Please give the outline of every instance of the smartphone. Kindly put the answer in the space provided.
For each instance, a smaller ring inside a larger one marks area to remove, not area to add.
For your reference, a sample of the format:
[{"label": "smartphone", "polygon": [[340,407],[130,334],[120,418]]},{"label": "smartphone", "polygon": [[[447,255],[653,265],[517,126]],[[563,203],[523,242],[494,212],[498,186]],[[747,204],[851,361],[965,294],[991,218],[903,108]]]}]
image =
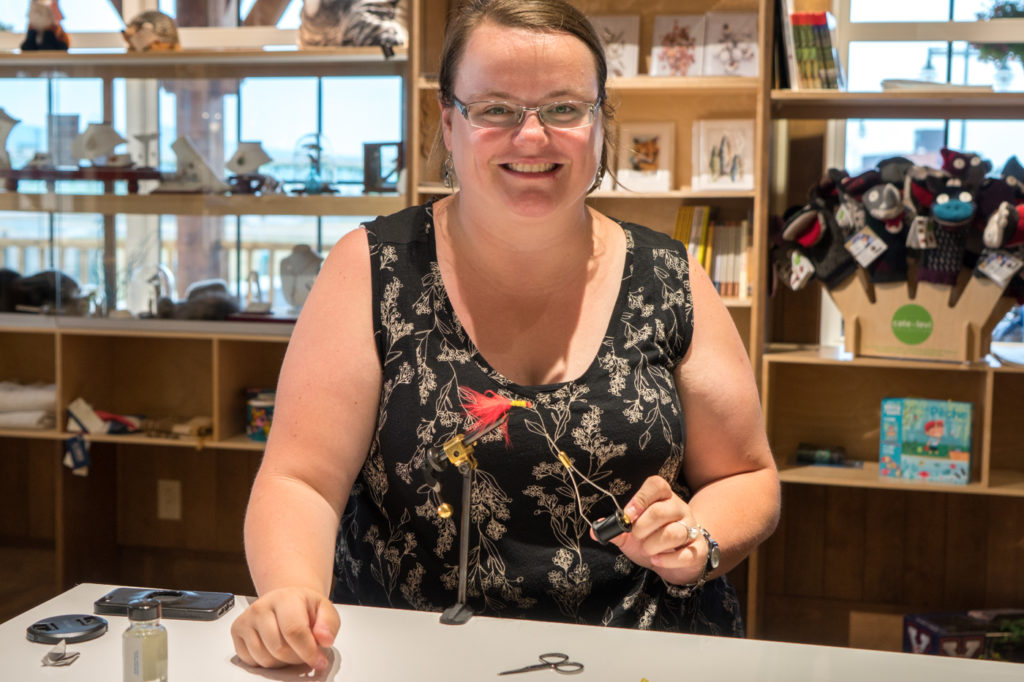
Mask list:
[{"label": "smartphone", "polygon": [[94,610],[95,614],[127,615],[128,604],[133,600],[146,598],[157,599],[161,604],[162,618],[206,621],[215,620],[230,610],[234,605],[234,597],[233,593],[217,592],[136,588],[116,588],[94,602]]}]

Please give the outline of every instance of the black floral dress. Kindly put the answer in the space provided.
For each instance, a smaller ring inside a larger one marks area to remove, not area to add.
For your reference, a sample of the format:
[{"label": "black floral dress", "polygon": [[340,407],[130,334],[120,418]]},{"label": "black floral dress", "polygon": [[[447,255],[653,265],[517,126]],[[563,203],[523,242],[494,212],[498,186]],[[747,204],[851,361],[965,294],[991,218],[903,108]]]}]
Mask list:
[{"label": "black floral dress", "polygon": [[[477,443],[475,454],[478,464],[472,488],[468,604],[479,614],[576,623],[742,636],[742,626],[736,593],[723,577],[693,591],[666,584],[657,574],[634,564],[615,547],[593,541],[567,473],[555,455],[563,450],[580,471],[625,504],[649,475],[661,474],[684,500],[691,494],[681,476],[686,426],[672,374],[692,339],[693,315],[686,251],[679,243],[644,227],[622,222],[628,250],[619,296],[599,353],[585,373],[575,381],[543,386],[519,386],[501,375],[480,355],[453,312],[438,269],[431,206],[416,206],[367,224],[372,268],[376,340],[383,371],[377,426],[366,462],[355,484],[339,530],[332,598],[337,602],[440,611],[457,602],[458,537],[462,476],[451,466],[440,475],[442,495],[456,513],[444,520],[435,512],[440,501],[420,473],[425,451],[472,426],[460,404],[459,387],[532,401],[532,408],[513,408],[509,422],[510,448],[496,431]],[[583,513],[593,521],[615,512],[613,504],[596,490],[578,480]]]}]

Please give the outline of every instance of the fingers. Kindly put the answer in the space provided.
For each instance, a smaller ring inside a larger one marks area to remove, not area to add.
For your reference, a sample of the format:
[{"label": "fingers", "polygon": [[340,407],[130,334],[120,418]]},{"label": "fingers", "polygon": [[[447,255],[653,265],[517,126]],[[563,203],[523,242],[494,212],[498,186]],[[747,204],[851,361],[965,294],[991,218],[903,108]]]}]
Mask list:
[{"label": "fingers", "polygon": [[330,647],[333,643],[340,627],[340,621],[338,613],[333,604],[328,599],[321,599],[318,604],[312,631],[318,645],[322,647]]},{"label": "fingers", "polygon": [[632,523],[631,535],[638,541],[644,543],[653,541],[650,546],[645,546],[649,553],[654,554],[685,545],[696,539],[696,522],[692,517],[689,507],[672,489],[666,480],[659,476],[653,476],[648,478],[627,505],[625,511]]},{"label": "fingers", "polygon": [[307,590],[284,589],[268,593],[255,602],[232,624],[231,631],[236,651],[240,659],[248,665],[271,668],[302,663],[316,669],[326,668],[327,660],[320,647],[332,644],[339,628],[338,615],[331,602],[321,595]]},{"label": "fingers", "polygon": [[275,657],[279,660],[298,663],[303,662],[315,669],[320,669],[326,666],[326,660],[313,633],[313,625],[319,610],[319,604],[311,604],[296,600],[291,600],[278,604],[274,610],[280,637],[272,630],[263,636],[264,642]]}]

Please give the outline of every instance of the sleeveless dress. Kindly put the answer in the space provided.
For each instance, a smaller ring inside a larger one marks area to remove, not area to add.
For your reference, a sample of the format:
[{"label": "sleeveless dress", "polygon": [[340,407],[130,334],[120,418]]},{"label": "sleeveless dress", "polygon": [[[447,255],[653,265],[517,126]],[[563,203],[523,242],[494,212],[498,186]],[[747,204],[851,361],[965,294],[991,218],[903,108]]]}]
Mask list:
[{"label": "sleeveless dress", "polygon": [[625,504],[649,475],[661,474],[684,500],[692,494],[681,478],[686,425],[672,375],[692,339],[693,315],[685,247],[666,236],[635,224],[621,223],[628,248],[620,291],[601,349],[585,373],[574,381],[542,386],[518,386],[487,365],[453,312],[438,269],[431,205],[413,207],[366,224],[370,247],[376,339],[383,375],[376,429],[367,459],[353,487],[339,529],[332,596],[335,602],[441,611],[457,602],[459,528],[463,478],[452,465],[440,474],[441,498],[455,509],[449,518],[438,517],[439,496],[426,484],[421,469],[427,449],[473,427],[461,405],[459,387],[532,401],[532,407],[511,409],[508,447],[498,429],[478,441],[471,501],[467,601],[476,613],[492,616],[736,636],[743,636],[738,598],[725,577],[696,590],[670,585],[655,573],[633,563],[612,544],[602,546],[591,538],[589,522],[614,514],[615,503],[578,478],[579,500],[557,453],[564,450],[577,469]]}]

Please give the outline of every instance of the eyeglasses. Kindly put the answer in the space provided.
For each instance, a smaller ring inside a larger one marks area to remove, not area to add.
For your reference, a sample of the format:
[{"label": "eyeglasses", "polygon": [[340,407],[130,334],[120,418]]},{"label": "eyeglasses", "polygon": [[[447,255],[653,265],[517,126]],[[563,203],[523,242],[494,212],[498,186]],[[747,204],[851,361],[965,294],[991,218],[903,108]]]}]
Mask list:
[{"label": "eyeglasses", "polygon": [[553,102],[536,107],[525,107],[505,101],[481,101],[465,103],[453,97],[453,104],[472,126],[480,128],[514,128],[522,123],[527,112],[536,112],[541,123],[548,127],[562,129],[572,129],[586,127],[593,123],[596,110],[600,104],[600,100],[593,103],[577,101],[569,101]]}]

